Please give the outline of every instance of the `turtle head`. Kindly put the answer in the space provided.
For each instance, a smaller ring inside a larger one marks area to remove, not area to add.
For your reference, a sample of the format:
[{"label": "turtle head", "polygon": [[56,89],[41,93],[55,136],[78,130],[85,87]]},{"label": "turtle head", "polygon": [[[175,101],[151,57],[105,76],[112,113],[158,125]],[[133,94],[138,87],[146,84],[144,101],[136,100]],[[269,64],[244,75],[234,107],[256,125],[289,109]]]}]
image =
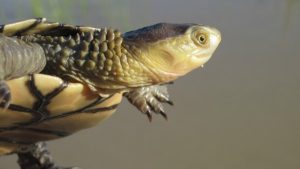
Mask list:
[{"label": "turtle head", "polygon": [[114,43],[116,46],[109,49],[113,52],[105,52],[101,54],[99,60],[104,62],[98,66],[101,70],[93,71],[92,77],[88,71],[87,73],[81,77],[87,77],[84,81],[89,81],[91,85],[99,90],[113,92],[121,90],[144,86],[168,83],[200,66],[204,65],[209,60],[219,44],[221,40],[220,32],[216,29],[211,27],[195,24],[178,24],[161,23],[128,32],[122,35],[121,43]]},{"label": "turtle head", "polygon": [[194,69],[204,65],[209,60],[219,44],[221,40],[221,34],[216,28],[195,24],[178,24],[160,23],[154,25],[142,28],[134,31],[128,32],[123,35],[124,41],[130,47],[128,50],[139,62],[143,63],[142,65],[151,72],[151,76],[154,83],[164,83],[175,79],[186,74]]}]

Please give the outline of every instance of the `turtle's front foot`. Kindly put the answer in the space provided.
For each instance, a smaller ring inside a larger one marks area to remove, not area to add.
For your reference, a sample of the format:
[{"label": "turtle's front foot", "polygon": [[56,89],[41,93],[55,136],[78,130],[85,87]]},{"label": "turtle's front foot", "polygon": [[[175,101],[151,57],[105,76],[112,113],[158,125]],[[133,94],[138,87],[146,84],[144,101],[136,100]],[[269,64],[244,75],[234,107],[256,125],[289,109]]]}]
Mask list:
[{"label": "turtle's front foot", "polygon": [[18,153],[18,158],[19,156],[18,162],[21,168],[22,169],[81,169],[77,167],[60,167],[55,165],[53,161],[53,159],[44,142],[40,142],[42,143],[37,143],[29,147],[23,152]]},{"label": "turtle's front foot", "polygon": [[5,81],[1,80],[0,83],[0,103],[1,107],[4,107],[2,108],[7,109],[9,106],[11,99],[11,95],[10,90],[8,86]]},{"label": "turtle's front foot", "polygon": [[143,87],[132,90],[127,93],[123,94],[129,101],[132,104],[136,107],[143,113],[146,114],[150,122],[152,119],[152,115],[153,113],[162,115],[165,119],[167,119],[167,115],[164,110],[163,108],[163,104],[161,103],[167,103],[171,105],[173,105],[173,103],[170,99],[167,90],[166,86],[149,86],[147,87]]}]

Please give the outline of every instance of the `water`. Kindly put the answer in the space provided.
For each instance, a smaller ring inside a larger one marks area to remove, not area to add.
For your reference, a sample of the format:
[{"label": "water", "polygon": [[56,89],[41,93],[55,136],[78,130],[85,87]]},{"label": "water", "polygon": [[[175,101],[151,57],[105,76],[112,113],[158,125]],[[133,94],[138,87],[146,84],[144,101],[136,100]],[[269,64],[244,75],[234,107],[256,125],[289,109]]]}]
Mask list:
[{"label": "water", "polygon": [[[228,0],[224,1],[210,0],[175,0],[171,1],[163,0],[114,0],[98,1],[94,0],[84,1],[77,0],[69,1],[56,0],[48,1],[27,0],[21,1],[1,0],[2,4],[0,8],[0,19],[1,23],[35,17],[46,17],[53,21],[61,21],[69,23],[96,26],[94,27],[109,26],[117,28],[124,32],[129,30],[159,22],[195,22],[215,26],[222,32],[223,38],[222,43],[209,63],[202,69],[197,70],[177,81],[169,88],[176,106],[167,108],[169,115],[169,121],[165,122],[161,117],[154,117],[154,121],[150,124],[139,112],[125,101],[114,116],[97,127],[74,135],[65,139],[50,142],[49,146],[57,162],[62,165],[76,165],[86,169],[96,169],[100,168],[113,169],[117,168],[128,169],[194,169],[198,168],[215,169],[300,169],[300,106],[299,102],[300,92],[300,71],[299,67],[300,59],[300,0]],[[17,168],[15,156],[0,157],[0,169],[6,169]]]}]

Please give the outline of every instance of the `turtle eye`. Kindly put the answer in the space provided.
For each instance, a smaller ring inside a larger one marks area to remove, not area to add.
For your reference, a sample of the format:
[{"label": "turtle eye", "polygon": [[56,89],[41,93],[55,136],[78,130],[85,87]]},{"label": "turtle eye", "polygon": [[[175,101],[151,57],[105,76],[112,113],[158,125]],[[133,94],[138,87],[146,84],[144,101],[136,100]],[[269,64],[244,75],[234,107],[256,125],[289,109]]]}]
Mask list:
[{"label": "turtle eye", "polygon": [[205,44],[207,40],[207,36],[204,34],[202,33],[198,35],[197,39],[200,44],[204,45]]},{"label": "turtle eye", "polygon": [[206,32],[202,30],[203,31],[195,31],[192,38],[195,44],[201,47],[206,47],[208,45],[209,41],[209,33]]}]

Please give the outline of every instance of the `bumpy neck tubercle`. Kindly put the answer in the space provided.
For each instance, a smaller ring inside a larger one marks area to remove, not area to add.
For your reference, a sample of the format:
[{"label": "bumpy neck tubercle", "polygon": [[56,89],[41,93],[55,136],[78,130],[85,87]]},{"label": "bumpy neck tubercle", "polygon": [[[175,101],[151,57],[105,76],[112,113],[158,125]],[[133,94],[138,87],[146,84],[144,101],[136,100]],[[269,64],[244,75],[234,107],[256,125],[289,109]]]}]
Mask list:
[{"label": "bumpy neck tubercle", "polygon": [[120,32],[116,30],[103,28],[99,31],[77,33],[73,35],[65,36],[52,36],[36,35],[22,36],[21,39],[25,41],[36,43],[42,46],[45,52],[47,59],[47,63],[46,67],[43,71],[43,73],[57,75],[61,77],[66,76],[73,78],[76,81],[82,82],[99,89],[122,89],[132,87],[136,87],[149,84],[153,81],[148,68],[140,62],[138,58],[129,52],[133,47],[124,44],[122,36]]}]

